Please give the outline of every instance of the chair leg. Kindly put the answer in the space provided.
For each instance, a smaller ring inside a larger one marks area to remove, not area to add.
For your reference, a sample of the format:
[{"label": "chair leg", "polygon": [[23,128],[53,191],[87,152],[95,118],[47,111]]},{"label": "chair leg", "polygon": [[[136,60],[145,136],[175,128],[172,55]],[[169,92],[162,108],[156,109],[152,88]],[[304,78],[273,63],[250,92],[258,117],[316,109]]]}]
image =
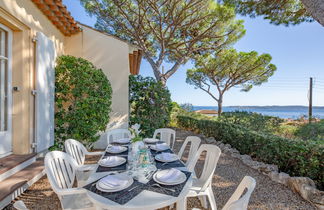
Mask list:
[{"label": "chair leg", "polygon": [[217,210],[216,202],[215,199],[214,194],[212,188],[212,186],[209,186],[207,189],[207,194],[210,205],[212,210]]},{"label": "chair leg", "polygon": [[201,196],[198,196],[198,200],[199,199],[201,204],[203,208],[207,209],[208,208],[207,204],[207,200],[205,195]]},{"label": "chair leg", "polygon": [[187,210],[187,201],[186,197],[180,200],[176,203],[176,210]]}]

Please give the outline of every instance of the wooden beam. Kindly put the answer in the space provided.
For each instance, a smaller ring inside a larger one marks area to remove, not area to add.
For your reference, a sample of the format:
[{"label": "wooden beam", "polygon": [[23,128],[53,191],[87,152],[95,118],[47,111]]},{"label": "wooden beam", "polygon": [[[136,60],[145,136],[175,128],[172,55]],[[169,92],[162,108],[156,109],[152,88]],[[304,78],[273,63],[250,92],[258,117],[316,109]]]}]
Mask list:
[{"label": "wooden beam", "polygon": [[142,59],[143,51],[142,50],[138,50],[138,53],[137,66],[135,74],[138,75],[140,70],[141,61]]},{"label": "wooden beam", "polygon": [[133,72],[133,54],[129,53],[129,66],[130,72],[133,76],[134,73]]},{"label": "wooden beam", "polygon": [[138,52],[137,51],[133,51],[133,56],[134,54],[133,61],[133,74],[136,74],[137,64]]}]

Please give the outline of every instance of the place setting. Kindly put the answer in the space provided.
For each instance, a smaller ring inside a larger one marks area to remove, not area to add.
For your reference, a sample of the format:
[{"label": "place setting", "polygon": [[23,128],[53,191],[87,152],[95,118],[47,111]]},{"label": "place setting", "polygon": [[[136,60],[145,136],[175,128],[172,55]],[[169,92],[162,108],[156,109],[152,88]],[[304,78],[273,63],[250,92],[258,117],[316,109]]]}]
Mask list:
[{"label": "place setting", "polygon": [[113,154],[118,154],[126,152],[128,149],[126,146],[114,145],[108,145],[107,150],[106,148],[106,152]]},{"label": "place setting", "polygon": [[148,188],[146,189],[148,190],[173,196],[177,197],[179,195],[183,188],[188,178],[190,177],[191,173],[186,171],[182,171],[178,169],[174,168],[169,168],[171,169],[160,170],[156,171],[153,176],[151,180],[147,183]]},{"label": "place setting", "polygon": [[130,143],[131,139],[129,138],[117,138],[119,139],[115,139],[111,142],[117,144],[126,145]]},{"label": "place setting", "polygon": [[185,166],[176,154],[168,152],[163,152],[155,155],[156,165],[157,168],[159,169],[176,168],[181,167],[185,167]]},{"label": "place setting", "polygon": [[154,145],[149,145],[149,149],[150,148],[153,155],[159,154],[161,152],[172,152],[169,146],[170,145],[168,145],[165,143],[158,143]]},{"label": "place setting", "polygon": [[85,186],[84,188],[94,193],[104,197],[121,205],[125,204],[126,203],[143,191],[142,187],[145,187],[145,185],[133,179],[133,177],[129,175],[125,172],[119,173],[113,172],[101,178]]},{"label": "place setting", "polygon": [[120,156],[104,156],[103,158],[99,160],[98,165],[99,165],[96,172],[100,172],[115,171],[126,170],[126,164],[125,164],[127,161],[127,156],[124,157]]},{"label": "place setting", "polygon": [[143,141],[147,144],[155,144],[159,142],[160,142],[160,140],[155,138],[144,138]]}]

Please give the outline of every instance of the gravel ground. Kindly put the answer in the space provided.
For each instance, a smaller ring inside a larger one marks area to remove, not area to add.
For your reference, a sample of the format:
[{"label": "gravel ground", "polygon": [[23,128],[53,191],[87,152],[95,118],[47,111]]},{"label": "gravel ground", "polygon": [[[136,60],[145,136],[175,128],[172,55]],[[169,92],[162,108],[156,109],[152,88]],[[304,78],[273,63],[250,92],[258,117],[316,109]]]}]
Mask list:
[{"label": "gravel ground", "polygon": [[[249,209],[276,210],[278,209],[283,210],[298,209],[309,210],[316,209],[313,205],[303,199],[298,195],[283,185],[271,181],[268,177],[261,174],[257,171],[246,166],[239,160],[225,154],[222,154],[219,160],[213,179],[213,189],[218,208],[221,209],[229,198],[245,175],[249,175],[256,179],[257,184],[249,203]],[[51,189],[49,182],[45,176],[33,185],[24,193],[17,200],[23,200],[29,209],[45,210],[46,209],[61,209],[60,203],[55,193]],[[188,136],[197,134],[187,131],[177,130],[177,135],[175,147],[175,151],[179,150],[185,138]],[[197,208],[203,209],[200,204],[198,199],[194,198],[188,198],[188,209]],[[196,171],[199,176],[203,163],[203,162],[199,162],[196,167]],[[96,162],[97,158],[90,159],[87,159],[87,163],[92,163]],[[6,209],[13,209],[10,204]],[[204,139],[202,137],[202,143],[205,143]],[[202,161],[204,157],[201,158]]]}]

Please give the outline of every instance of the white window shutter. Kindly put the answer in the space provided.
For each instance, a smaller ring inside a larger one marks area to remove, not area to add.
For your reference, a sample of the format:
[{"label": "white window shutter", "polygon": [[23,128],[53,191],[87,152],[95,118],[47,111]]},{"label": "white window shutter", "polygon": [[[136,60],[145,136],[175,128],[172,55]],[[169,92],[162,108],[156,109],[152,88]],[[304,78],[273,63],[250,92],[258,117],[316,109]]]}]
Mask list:
[{"label": "white window shutter", "polygon": [[35,131],[36,135],[36,151],[40,152],[48,148],[54,144],[54,103],[55,81],[55,64],[56,54],[55,47],[53,41],[40,32],[37,32],[36,57],[36,122],[36,127]]}]

